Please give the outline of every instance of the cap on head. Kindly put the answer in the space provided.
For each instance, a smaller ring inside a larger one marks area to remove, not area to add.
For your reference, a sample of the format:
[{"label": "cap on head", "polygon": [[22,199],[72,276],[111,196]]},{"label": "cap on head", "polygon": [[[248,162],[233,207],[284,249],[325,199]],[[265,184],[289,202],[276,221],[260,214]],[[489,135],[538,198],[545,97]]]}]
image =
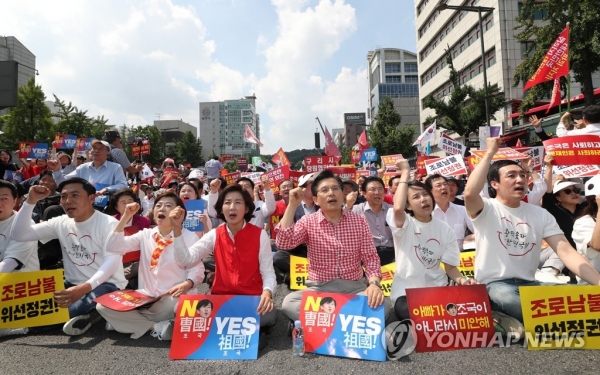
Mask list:
[{"label": "cap on head", "polygon": [[103,145],[110,151],[110,144],[107,142],[102,140],[96,139],[92,141],[91,144],[92,148],[94,145],[94,144],[101,143]]},{"label": "cap on head", "polygon": [[300,177],[299,180],[298,186],[301,187],[305,187],[308,182],[312,180],[314,180],[315,174],[316,173],[309,173],[311,174],[307,174]]},{"label": "cap on head", "polygon": [[116,139],[120,139],[121,138],[119,132],[115,130],[108,130],[110,131],[106,131],[104,136],[103,139],[108,142],[111,143],[115,141]]}]

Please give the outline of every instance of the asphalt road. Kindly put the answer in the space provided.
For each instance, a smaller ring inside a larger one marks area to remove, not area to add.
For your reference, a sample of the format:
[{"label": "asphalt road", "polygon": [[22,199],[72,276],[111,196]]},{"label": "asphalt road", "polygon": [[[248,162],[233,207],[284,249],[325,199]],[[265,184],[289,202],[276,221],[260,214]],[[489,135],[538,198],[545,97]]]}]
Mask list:
[{"label": "asphalt road", "polygon": [[[158,340],[147,335],[137,340],[132,340],[126,335],[104,330],[104,324],[98,323],[82,336],[70,337],[58,330],[43,334],[0,338],[0,374],[118,374],[122,375],[145,374],[180,374],[191,373],[214,374],[262,374],[269,373],[296,374],[412,374],[598,374],[599,352],[588,350],[561,350],[529,351],[521,346],[501,347],[430,353],[413,353],[397,361],[375,362],[315,355],[310,354],[303,358],[292,357],[291,338],[287,337],[285,331],[287,318],[280,316],[271,334],[268,348],[260,352],[258,360],[252,361],[169,361],[168,356],[170,342]],[[288,293],[286,286],[280,286],[276,298],[277,306],[280,310],[282,298]]]}]

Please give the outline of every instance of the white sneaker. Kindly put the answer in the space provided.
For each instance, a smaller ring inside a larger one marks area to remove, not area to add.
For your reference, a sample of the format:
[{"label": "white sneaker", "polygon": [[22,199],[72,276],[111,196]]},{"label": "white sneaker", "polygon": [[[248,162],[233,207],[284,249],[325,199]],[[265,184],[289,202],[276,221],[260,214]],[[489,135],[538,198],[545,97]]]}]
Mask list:
[{"label": "white sneaker", "polygon": [[105,330],[108,331],[113,331],[115,330],[113,326],[108,322],[106,322],[105,326]]},{"label": "white sneaker", "polygon": [[170,341],[172,338],[173,331],[174,325],[174,320],[168,320],[166,321],[161,321],[154,324],[154,330],[149,334],[153,337],[157,337],[159,340]]},{"label": "white sneaker", "polygon": [[9,328],[7,329],[0,329],[0,337],[10,336],[15,335],[24,335],[28,333],[30,329],[26,328]]},{"label": "white sneaker", "polygon": [[101,319],[100,314],[94,310],[88,314],[75,317],[69,320],[63,327],[63,332],[68,335],[74,336],[83,334],[95,323]]}]

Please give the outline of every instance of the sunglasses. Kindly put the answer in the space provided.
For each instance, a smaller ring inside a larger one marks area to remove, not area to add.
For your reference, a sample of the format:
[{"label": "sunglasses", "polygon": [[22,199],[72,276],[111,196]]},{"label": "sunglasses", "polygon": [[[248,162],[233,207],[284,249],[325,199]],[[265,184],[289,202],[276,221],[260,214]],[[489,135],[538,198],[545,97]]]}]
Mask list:
[{"label": "sunglasses", "polygon": [[573,191],[576,194],[580,194],[581,190],[580,188],[572,188],[574,189],[567,188],[562,190],[566,195],[570,195]]}]

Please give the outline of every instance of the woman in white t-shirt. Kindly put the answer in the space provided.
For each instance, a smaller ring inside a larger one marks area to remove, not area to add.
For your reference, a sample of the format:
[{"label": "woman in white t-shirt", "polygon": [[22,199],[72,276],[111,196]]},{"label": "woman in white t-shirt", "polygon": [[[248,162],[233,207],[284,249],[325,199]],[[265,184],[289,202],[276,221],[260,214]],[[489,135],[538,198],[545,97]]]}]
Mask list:
[{"label": "woman in white t-shirt", "polygon": [[[598,207],[600,204],[600,175],[597,175],[587,181],[585,188],[586,200],[588,205],[584,210],[581,217],[575,221],[572,233],[572,237],[576,245],[577,251],[586,258],[595,269],[600,272],[600,223],[598,215]],[[587,282],[577,276],[578,284],[588,284]]]},{"label": "woman in white t-shirt", "polygon": [[435,207],[435,202],[431,191],[427,185],[418,181],[409,182],[410,168],[407,160],[397,162],[398,169],[402,172],[399,184],[394,197],[394,209],[387,212],[387,222],[392,232],[394,241],[396,264],[396,271],[392,286],[391,297],[396,315],[401,320],[409,319],[409,310],[406,298],[406,289],[448,285],[448,278],[460,285],[476,284],[474,280],[463,277],[458,268],[460,257],[455,232],[449,225],[432,217],[432,212]]}]

